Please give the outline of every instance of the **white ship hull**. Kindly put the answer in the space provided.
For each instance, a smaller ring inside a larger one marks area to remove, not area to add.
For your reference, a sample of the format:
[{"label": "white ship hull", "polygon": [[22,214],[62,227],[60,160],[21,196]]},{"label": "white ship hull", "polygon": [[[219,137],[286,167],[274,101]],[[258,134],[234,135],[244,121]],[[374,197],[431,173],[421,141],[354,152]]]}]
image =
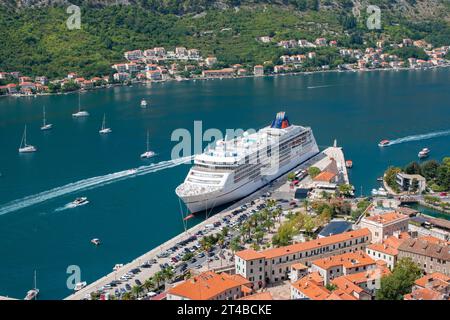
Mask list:
[{"label": "white ship hull", "polygon": [[314,145],[312,146],[310,151],[305,153],[300,156],[293,159],[288,163],[282,167],[279,168],[275,174],[269,176],[265,176],[254,181],[247,182],[240,185],[235,185],[227,189],[221,189],[217,191],[194,196],[179,196],[185,204],[190,213],[194,213],[203,211],[225,204],[229,203],[247,196],[268,184],[282,175],[288,172],[317,154],[319,150],[314,140]]}]

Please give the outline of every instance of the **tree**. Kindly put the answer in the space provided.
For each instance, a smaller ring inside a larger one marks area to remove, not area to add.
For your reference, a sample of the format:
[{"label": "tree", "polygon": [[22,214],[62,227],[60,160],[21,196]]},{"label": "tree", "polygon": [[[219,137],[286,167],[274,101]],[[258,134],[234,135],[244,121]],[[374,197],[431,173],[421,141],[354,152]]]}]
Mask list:
[{"label": "tree", "polygon": [[428,180],[434,179],[436,177],[437,171],[437,170],[440,165],[436,160],[430,160],[423,163],[422,164],[420,169],[421,171],[423,176]]},{"label": "tree", "polygon": [[133,296],[137,298],[139,298],[140,295],[142,291],[142,287],[138,285],[134,285],[136,286],[133,286],[131,291]]},{"label": "tree", "polygon": [[232,251],[234,253],[242,248],[241,247],[240,241],[238,237],[236,237],[232,239],[230,243],[230,248]]},{"label": "tree", "polygon": [[308,169],[308,173],[311,177],[312,178],[316,177],[321,171],[319,168],[315,167],[311,167],[309,168]]},{"label": "tree", "polygon": [[381,285],[380,289],[376,293],[376,300],[402,300],[404,295],[411,292],[412,287],[415,281],[422,275],[422,271],[417,264],[413,262],[411,258],[401,258],[397,263],[391,275],[385,276],[381,279]]},{"label": "tree", "polygon": [[401,172],[401,169],[397,167],[392,167],[391,165],[386,171],[384,175],[384,180],[388,186],[394,190],[395,192],[399,192],[401,190],[400,189],[396,181],[396,175]]},{"label": "tree", "polygon": [[290,182],[291,181],[295,180],[296,176],[294,172],[290,172],[287,176],[287,178]]},{"label": "tree", "polygon": [[421,169],[420,165],[416,162],[411,162],[404,168],[404,172],[408,174],[421,174]]},{"label": "tree", "polygon": [[343,184],[338,187],[339,193],[346,197],[350,197],[352,194],[353,190],[353,186],[349,184]]},{"label": "tree", "polygon": [[153,288],[155,284],[152,278],[150,278],[146,280],[145,281],[143,285],[143,288],[148,291]]},{"label": "tree", "polygon": [[159,271],[155,273],[153,277],[153,280],[156,284],[156,288],[159,288],[160,287],[160,283],[164,280],[164,276],[162,271]]}]

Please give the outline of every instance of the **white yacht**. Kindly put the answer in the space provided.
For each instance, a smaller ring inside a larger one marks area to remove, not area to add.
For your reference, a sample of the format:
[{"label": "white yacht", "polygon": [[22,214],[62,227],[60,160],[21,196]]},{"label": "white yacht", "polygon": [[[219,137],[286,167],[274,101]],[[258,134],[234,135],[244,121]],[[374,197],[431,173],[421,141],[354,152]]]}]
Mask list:
[{"label": "white yacht", "polygon": [[77,118],[81,117],[85,117],[89,116],[89,113],[86,111],[81,109],[80,96],[81,95],[78,95],[79,99],[78,100],[78,112],[72,114],[72,116]]},{"label": "white yacht", "polygon": [[37,148],[31,145],[28,145],[26,135],[27,137],[27,126],[25,125],[24,131],[19,149],[19,153],[29,153],[36,152],[37,150]]},{"label": "white yacht", "polygon": [[102,126],[100,130],[99,131],[100,134],[107,134],[112,132],[111,128],[107,128],[106,125],[106,118],[105,113],[103,118],[102,125]]},{"label": "white yacht", "polygon": [[77,198],[69,204],[73,207],[81,206],[89,203],[88,199],[86,198],[88,197],[81,197]]},{"label": "white yacht", "polygon": [[144,99],[142,99],[140,105],[142,108],[146,108],[147,106],[147,101]]},{"label": "white yacht", "polygon": [[155,154],[155,152],[151,151],[149,148],[149,132],[147,129],[147,137],[146,148],[146,152],[142,153],[140,157],[143,158],[147,159],[153,157]]},{"label": "white yacht", "polygon": [[242,136],[230,140],[224,139],[220,140],[213,146],[207,148],[203,154],[196,155],[194,159],[194,165],[190,170],[184,182],[176,188],[176,194],[183,200],[190,212],[195,213],[239,199],[252,193],[317,154],[319,150],[311,128],[290,124],[285,112],[279,112],[270,126],[265,127],[254,133],[245,132]]},{"label": "white yacht", "polygon": [[418,156],[420,159],[425,158],[429,156],[430,150],[427,148],[423,148],[418,154]]},{"label": "white yacht", "polygon": [[43,124],[40,129],[44,131],[52,129],[53,125],[49,123],[46,122],[46,117],[45,106],[43,106]]}]

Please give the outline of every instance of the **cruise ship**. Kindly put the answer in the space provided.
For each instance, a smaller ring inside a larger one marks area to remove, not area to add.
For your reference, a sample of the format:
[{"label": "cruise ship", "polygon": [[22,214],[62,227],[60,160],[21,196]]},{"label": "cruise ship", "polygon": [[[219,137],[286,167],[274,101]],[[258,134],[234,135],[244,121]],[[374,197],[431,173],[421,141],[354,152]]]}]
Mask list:
[{"label": "cruise ship", "polygon": [[194,163],[183,183],[176,188],[176,194],[185,204],[191,213],[199,212],[240,199],[252,193],[317,154],[319,150],[311,128],[295,125],[291,125],[285,112],[279,112],[271,124],[253,133],[245,132],[240,136],[229,140],[225,139],[219,140],[212,146],[207,147],[203,153],[195,156]]}]

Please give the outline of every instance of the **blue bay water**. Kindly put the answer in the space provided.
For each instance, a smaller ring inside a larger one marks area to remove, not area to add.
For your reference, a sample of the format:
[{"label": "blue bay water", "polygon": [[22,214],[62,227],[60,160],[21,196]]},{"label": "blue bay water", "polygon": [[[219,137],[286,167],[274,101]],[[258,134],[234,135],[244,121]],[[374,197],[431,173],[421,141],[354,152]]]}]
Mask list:
[{"label": "blue bay water", "polygon": [[[422,71],[347,73],[327,73],[293,76],[169,83],[98,90],[81,94],[81,103],[91,114],[87,119],[72,119],[71,114],[77,111],[78,95],[74,94],[33,98],[0,98],[0,212],[8,202],[78,181],[170,159],[171,150],[176,143],[171,141],[171,133],[178,128],[185,128],[192,132],[195,120],[202,120],[203,129],[259,128],[270,123],[277,111],[285,110],[293,123],[311,126],[321,148],[332,144],[335,138],[343,147],[346,157],[353,160],[354,166],[351,170],[351,181],[359,192],[367,194],[378,184],[376,180],[388,165],[403,165],[416,160],[418,151],[425,146],[431,149],[431,158],[438,159],[450,154],[450,135],[442,136],[427,140],[407,142],[380,149],[377,144],[380,139],[392,139],[450,129],[450,69]],[[137,177],[131,177],[92,189],[68,194],[25,208],[0,215],[0,295],[22,298],[33,285],[33,269],[37,270],[40,299],[62,298],[71,293],[66,286],[68,265],[80,265],[82,280],[90,282],[110,272],[115,264],[127,262],[183,231],[178,200],[174,192],[175,187],[182,182],[190,165],[180,165]],[[17,151],[25,122],[28,126],[28,141],[39,148],[36,154],[19,155]],[[149,161],[143,161],[138,156],[145,150],[146,130],[150,130],[150,146],[158,155]],[[57,210],[78,196],[87,196],[90,201],[88,205],[73,209]],[[51,132],[40,132],[42,105],[46,106],[47,120],[55,126]],[[104,112],[113,133],[101,137],[98,132]],[[146,97],[152,106],[144,111],[139,106],[140,100]],[[89,241],[96,236],[104,243],[96,248]],[[198,223],[202,218],[196,218],[188,224]]]}]

